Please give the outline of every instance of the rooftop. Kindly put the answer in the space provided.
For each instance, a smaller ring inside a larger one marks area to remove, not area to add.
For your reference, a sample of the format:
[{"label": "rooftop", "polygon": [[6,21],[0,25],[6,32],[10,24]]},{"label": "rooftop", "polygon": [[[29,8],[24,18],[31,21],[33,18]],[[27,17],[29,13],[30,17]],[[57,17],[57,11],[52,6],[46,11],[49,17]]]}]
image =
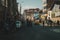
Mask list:
[{"label": "rooftop", "polygon": [[60,5],[60,1],[56,1],[58,0],[54,1],[54,2],[51,6],[50,10],[52,10],[55,4]]}]

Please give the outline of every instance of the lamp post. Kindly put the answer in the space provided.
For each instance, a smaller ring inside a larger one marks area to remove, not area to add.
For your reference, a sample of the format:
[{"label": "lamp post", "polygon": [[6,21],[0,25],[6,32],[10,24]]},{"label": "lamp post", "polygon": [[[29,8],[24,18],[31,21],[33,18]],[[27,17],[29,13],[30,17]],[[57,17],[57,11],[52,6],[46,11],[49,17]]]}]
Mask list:
[{"label": "lamp post", "polygon": [[23,5],[22,7],[23,0],[20,4],[20,16],[22,19],[22,9]]},{"label": "lamp post", "polygon": [[22,13],[22,9],[23,5],[22,7],[23,0],[20,4],[20,14]]},{"label": "lamp post", "polygon": [[20,3],[20,15],[21,13],[22,7]]}]

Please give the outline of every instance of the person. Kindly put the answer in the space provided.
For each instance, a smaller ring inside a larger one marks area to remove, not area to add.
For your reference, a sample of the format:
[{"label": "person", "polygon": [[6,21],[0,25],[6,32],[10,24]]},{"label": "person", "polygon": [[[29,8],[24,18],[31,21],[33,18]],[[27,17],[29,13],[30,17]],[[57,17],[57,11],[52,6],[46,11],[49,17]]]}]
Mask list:
[{"label": "person", "polygon": [[57,22],[57,25],[59,25],[59,19]]},{"label": "person", "polygon": [[43,22],[43,28],[44,26],[44,20]]},{"label": "person", "polygon": [[50,24],[51,27],[53,22],[52,21],[52,20],[49,20]]},{"label": "person", "polygon": [[29,25],[29,21],[30,20],[26,19],[27,27]]},{"label": "person", "polygon": [[29,28],[31,25],[31,20],[29,20],[28,22]]},{"label": "person", "polygon": [[30,19],[30,25],[32,28],[32,21]]},{"label": "person", "polygon": [[39,21],[41,24],[41,19]]}]

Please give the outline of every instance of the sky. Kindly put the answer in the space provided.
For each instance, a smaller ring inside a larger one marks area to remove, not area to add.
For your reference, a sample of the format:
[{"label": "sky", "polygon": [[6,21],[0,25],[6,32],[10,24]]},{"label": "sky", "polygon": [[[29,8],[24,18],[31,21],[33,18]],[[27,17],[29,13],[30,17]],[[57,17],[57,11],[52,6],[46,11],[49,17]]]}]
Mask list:
[{"label": "sky", "polygon": [[21,4],[22,8],[22,13],[23,11],[23,10],[31,8],[38,8],[42,9],[43,7],[42,3],[43,5],[42,0],[17,0],[17,1],[19,4],[18,3],[18,8],[20,8],[20,4]]}]

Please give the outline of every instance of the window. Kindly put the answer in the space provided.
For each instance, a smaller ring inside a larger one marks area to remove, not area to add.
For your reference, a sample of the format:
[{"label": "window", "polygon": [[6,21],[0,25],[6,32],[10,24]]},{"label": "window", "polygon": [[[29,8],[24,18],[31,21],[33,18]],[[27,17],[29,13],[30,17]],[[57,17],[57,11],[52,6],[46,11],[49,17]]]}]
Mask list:
[{"label": "window", "polygon": [[55,13],[51,14],[53,19],[55,17]]}]

